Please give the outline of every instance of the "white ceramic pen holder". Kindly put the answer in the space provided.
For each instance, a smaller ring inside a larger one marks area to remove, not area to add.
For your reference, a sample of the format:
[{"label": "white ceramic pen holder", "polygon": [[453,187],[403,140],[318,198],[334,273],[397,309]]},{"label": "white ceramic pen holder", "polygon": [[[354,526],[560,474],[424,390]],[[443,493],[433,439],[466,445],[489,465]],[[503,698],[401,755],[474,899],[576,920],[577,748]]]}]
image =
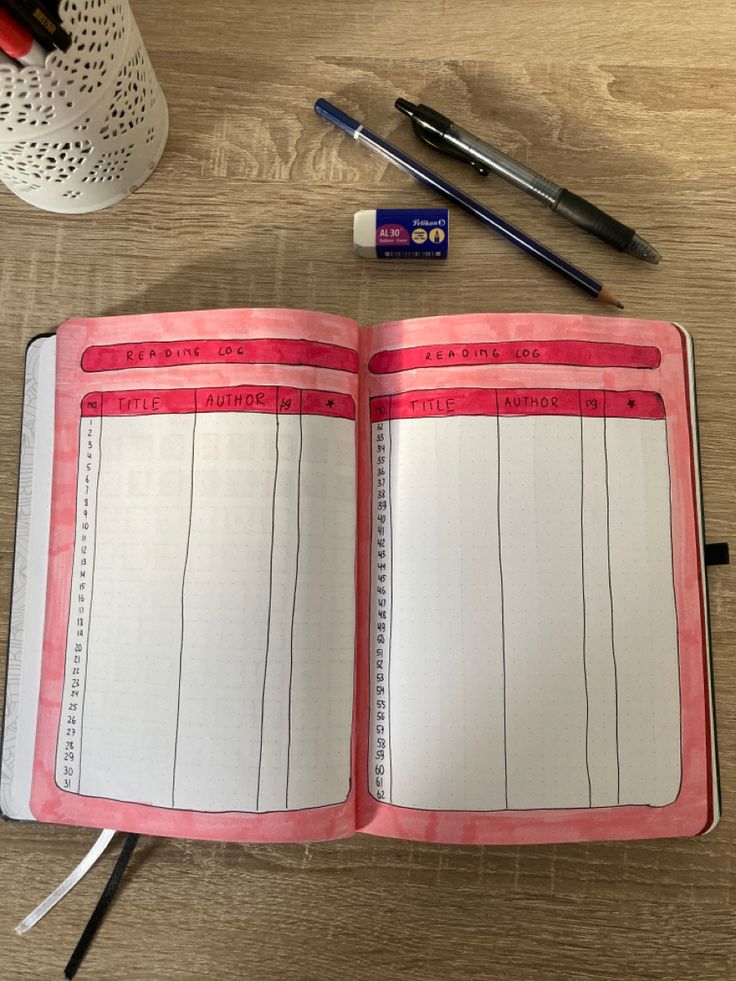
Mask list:
[{"label": "white ceramic pen holder", "polygon": [[44,66],[17,68],[0,63],[0,180],[20,198],[40,208],[59,213],[80,213],[98,210],[121,201],[144,182],[153,171],[163,151],[169,131],[167,106],[127,0],[60,0],[60,16],[64,28],[73,40],[67,52],[50,51]]}]

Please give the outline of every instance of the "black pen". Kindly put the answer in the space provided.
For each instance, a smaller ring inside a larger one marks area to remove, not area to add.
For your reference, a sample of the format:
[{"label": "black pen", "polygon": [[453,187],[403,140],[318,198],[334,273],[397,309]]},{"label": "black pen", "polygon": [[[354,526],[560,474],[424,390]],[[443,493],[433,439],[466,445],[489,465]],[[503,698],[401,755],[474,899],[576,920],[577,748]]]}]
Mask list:
[{"label": "black pen", "polygon": [[445,116],[424,105],[416,105],[404,99],[397,99],[394,106],[410,119],[416,135],[430,146],[469,163],[479,174],[485,176],[492,171],[544,203],[563,217],[621,251],[652,263],[660,262],[660,254],[632,229],[613,218],[583,198],[558,185],[458,126]]},{"label": "black pen", "polygon": [[423,185],[456,205],[524,252],[559,274],[595,299],[619,308],[623,308],[621,301],[600,282],[474,199],[436,173],[354,119],[342,110],[323,99],[318,99],[314,105],[315,113]]}]

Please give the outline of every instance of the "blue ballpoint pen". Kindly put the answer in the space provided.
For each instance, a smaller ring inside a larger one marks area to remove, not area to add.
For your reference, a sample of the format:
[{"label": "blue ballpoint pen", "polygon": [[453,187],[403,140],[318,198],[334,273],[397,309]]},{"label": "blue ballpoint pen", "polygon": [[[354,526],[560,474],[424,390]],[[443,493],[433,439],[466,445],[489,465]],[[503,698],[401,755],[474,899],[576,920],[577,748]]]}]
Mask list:
[{"label": "blue ballpoint pen", "polygon": [[623,304],[601,283],[504,219],[401,150],[382,138],[324,99],[318,99],[313,107],[317,114],[390,162],[422,184],[458,206],[522,250],[567,279],[596,300],[621,308]]}]

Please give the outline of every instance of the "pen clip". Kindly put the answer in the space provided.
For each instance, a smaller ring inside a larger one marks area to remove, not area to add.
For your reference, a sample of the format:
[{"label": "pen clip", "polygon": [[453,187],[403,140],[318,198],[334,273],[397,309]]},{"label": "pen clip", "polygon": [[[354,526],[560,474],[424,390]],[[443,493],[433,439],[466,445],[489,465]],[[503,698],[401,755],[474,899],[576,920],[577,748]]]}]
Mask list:
[{"label": "pen clip", "polygon": [[444,153],[452,157],[459,159],[468,164],[481,176],[487,176],[490,171],[481,164],[472,159],[468,153],[446,144],[441,136],[436,136],[429,132],[412,118],[411,122],[415,135],[422,141],[434,149]]}]

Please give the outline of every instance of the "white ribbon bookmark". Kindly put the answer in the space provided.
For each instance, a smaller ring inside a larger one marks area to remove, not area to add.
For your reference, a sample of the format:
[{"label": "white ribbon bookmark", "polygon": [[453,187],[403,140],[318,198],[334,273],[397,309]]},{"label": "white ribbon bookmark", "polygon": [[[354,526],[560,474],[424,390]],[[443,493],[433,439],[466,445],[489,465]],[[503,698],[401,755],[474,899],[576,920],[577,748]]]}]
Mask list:
[{"label": "white ribbon bookmark", "polygon": [[116,830],[103,830],[90,850],[70,875],[15,928],[15,932],[21,935],[25,933],[37,923],[80,881],[102,855],[115,834]]}]

